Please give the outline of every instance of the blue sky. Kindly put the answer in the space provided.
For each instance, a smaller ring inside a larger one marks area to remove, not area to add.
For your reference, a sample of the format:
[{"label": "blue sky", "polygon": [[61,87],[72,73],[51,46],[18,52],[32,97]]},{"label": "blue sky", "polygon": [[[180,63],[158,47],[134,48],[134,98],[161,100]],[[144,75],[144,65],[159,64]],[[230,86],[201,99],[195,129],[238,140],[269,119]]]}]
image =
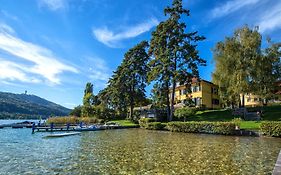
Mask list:
[{"label": "blue sky", "polygon": [[[26,89],[29,94],[34,94],[70,108],[81,103],[85,84],[89,81],[93,83],[95,93],[104,88],[108,79],[121,61],[125,52],[139,42],[150,39],[150,35],[160,21],[165,20],[162,9],[171,4],[172,0],[140,0],[136,1],[128,0],[22,0],[18,1],[0,0],[0,91],[4,91],[16,93],[23,93]],[[207,67],[200,67],[200,75],[203,79],[210,80],[214,65],[212,61],[212,49],[217,42],[232,34],[234,29],[247,24],[251,27],[258,25],[264,39],[269,35],[273,41],[281,41],[281,0],[183,0],[185,7],[191,10],[191,17],[182,19],[187,23],[187,31],[199,30],[199,34],[204,35],[207,39],[199,44],[200,55],[207,60]],[[147,94],[150,94],[149,88]]]}]

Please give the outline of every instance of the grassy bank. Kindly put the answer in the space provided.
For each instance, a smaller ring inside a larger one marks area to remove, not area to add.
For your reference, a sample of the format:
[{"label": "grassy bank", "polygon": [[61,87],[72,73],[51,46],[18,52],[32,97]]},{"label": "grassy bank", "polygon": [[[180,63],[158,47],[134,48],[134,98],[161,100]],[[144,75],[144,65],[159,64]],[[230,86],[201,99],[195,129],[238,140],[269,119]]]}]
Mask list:
[{"label": "grassy bank", "polygon": [[112,120],[108,122],[113,122],[121,126],[138,126],[138,124],[136,124],[129,120]]},{"label": "grassy bank", "polygon": [[[207,121],[211,122],[216,121],[230,121],[234,119],[235,117],[231,115],[232,111],[231,110],[221,109],[219,110],[214,110],[198,111],[195,116],[188,118],[188,121]],[[269,106],[261,107],[261,108],[264,112],[264,114],[262,118],[262,121],[281,121],[281,105],[278,105],[274,106]],[[242,121],[240,127],[241,129],[245,129],[258,130],[260,126],[261,122],[251,121]],[[254,108],[248,108],[249,111],[256,109]]]}]

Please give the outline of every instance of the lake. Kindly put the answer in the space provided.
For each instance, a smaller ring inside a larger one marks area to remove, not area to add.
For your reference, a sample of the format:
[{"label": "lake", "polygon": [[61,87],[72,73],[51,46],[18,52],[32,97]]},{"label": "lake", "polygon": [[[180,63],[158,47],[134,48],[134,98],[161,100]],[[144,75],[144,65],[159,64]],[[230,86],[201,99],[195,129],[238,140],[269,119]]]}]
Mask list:
[{"label": "lake", "polygon": [[0,130],[0,174],[80,174],[185,174],[227,174],[231,175],[244,174],[254,175],[261,174],[270,174],[272,171],[279,152],[281,147],[281,139],[277,138],[221,136],[217,135],[197,134],[177,133],[162,131],[154,131],[139,129],[127,129],[84,132],[80,135],[58,138],[46,139],[42,137],[51,133],[39,133],[31,134],[31,129],[17,129],[5,128]]},{"label": "lake", "polygon": [[[0,125],[5,124],[11,124],[18,123],[22,122],[27,121],[38,123],[40,121],[38,120],[32,120],[26,119],[28,120],[0,120]],[[41,120],[41,122],[44,122],[46,120]]]}]

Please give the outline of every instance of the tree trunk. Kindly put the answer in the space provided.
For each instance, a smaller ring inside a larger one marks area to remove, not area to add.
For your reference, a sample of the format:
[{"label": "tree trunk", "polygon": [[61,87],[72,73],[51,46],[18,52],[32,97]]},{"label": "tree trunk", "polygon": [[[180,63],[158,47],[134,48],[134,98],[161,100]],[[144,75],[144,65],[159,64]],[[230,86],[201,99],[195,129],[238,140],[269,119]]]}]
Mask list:
[{"label": "tree trunk", "polygon": [[243,92],[242,97],[242,107],[245,107],[245,96]]},{"label": "tree trunk", "polygon": [[[172,89],[171,104],[171,108],[169,121],[172,121],[173,120],[174,112],[174,104],[175,98],[174,100],[175,96],[175,90],[176,84],[175,75],[173,75]],[[174,56],[174,73],[176,72],[177,68],[177,55],[175,51]]]},{"label": "tree trunk", "polygon": [[169,121],[170,115],[170,107],[169,92],[169,86],[167,81],[165,87],[166,85],[165,89],[166,87],[166,102],[167,116],[167,121]]},{"label": "tree trunk", "polygon": [[133,115],[134,101],[134,97],[133,96],[134,92],[134,88],[131,89],[130,100],[130,117],[129,115],[130,120],[133,120]]},{"label": "tree trunk", "polygon": [[172,121],[174,112],[174,104],[175,98],[174,100],[175,96],[175,91],[176,83],[177,82],[173,81],[172,88],[171,103],[171,112],[170,110],[171,113],[170,114],[169,121]]}]

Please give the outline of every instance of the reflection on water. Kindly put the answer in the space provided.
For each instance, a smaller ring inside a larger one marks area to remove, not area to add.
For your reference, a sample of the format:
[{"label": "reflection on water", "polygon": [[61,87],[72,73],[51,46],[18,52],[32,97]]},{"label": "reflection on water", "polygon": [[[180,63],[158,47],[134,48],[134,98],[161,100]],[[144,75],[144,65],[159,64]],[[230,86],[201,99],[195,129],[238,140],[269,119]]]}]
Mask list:
[{"label": "reflection on water", "polygon": [[53,139],[42,139],[42,137],[48,133],[36,133],[31,135],[31,129],[2,129],[0,132],[0,174],[98,174],[236,174],[270,174],[274,166],[279,151],[281,147],[281,139],[275,138],[238,137],[194,134],[163,132],[165,131],[151,131],[139,129],[117,130],[113,130],[90,132],[85,132],[79,135]]}]

